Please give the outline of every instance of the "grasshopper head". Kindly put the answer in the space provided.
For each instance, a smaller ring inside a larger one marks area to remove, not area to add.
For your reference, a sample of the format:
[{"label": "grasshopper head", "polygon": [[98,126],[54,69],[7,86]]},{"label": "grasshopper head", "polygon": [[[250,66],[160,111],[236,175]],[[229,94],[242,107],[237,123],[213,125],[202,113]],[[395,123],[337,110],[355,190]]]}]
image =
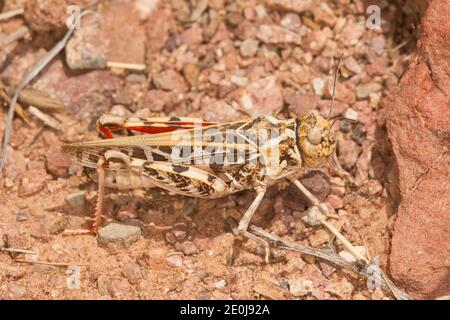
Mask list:
[{"label": "grasshopper head", "polygon": [[330,130],[330,124],[328,120],[322,117],[318,112],[314,111],[299,117],[299,124],[297,140],[297,144],[300,150],[302,156],[304,167],[319,167],[333,152],[336,145],[335,133]]}]

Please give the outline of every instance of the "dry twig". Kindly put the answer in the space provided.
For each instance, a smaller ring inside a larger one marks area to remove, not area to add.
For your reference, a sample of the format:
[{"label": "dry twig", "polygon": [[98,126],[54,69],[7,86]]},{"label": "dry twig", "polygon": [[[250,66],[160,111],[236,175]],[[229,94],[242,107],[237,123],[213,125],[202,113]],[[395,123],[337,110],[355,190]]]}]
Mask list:
[{"label": "dry twig", "polygon": [[30,106],[27,110],[28,110],[28,112],[36,117],[42,121],[45,125],[54,129],[58,131],[63,131],[63,125],[58,121],[54,118],[48,115],[36,108],[32,106]]},{"label": "dry twig", "polygon": [[[22,103],[26,105],[30,105],[46,111],[53,112],[60,112],[65,110],[64,102],[58,99],[51,98],[43,92],[35,89],[24,89],[20,92],[18,100]],[[11,97],[14,93],[14,89],[8,86],[7,91]]]},{"label": "dry twig", "polygon": [[35,264],[47,265],[58,266],[73,266],[71,265],[80,266],[88,266],[87,264],[75,263],[56,262],[51,262],[35,260],[19,259],[15,259],[16,262],[26,263]]},{"label": "dry twig", "polygon": [[346,260],[332,251],[307,247],[281,239],[279,237],[253,225],[249,225],[249,231],[255,236],[271,244],[276,248],[298,252],[318,258],[332,264],[352,271],[367,280],[372,281],[373,285],[383,288],[385,290],[390,290],[398,300],[411,300],[411,297],[401,290],[397,288],[382,270],[375,269],[381,273],[377,277],[371,269],[372,264],[368,263],[362,267],[356,262],[351,262]]},{"label": "dry twig", "polygon": [[9,11],[2,13],[0,13],[0,21],[7,20],[16,16],[23,14],[24,10],[23,8],[18,8],[20,9],[17,9]]},{"label": "dry twig", "polygon": [[37,254],[33,251],[19,248],[0,248],[1,251],[9,252],[20,253],[27,254],[31,254],[35,255]]}]

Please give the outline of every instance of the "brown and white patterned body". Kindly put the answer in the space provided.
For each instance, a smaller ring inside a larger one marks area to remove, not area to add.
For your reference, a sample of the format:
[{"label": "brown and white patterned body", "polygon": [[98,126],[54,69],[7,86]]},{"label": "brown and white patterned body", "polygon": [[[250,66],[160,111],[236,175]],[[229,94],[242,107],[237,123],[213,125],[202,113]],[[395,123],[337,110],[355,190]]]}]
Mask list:
[{"label": "brown and white patterned body", "polygon": [[[184,118],[156,119],[158,120],[136,118],[122,119],[108,115],[99,119],[99,129],[108,137],[112,137],[110,130],[121,130],[153,133],[110,139],[69,144],[64,146],[63,150],[84,166],[97,171],[99,178],[99,194],[103,197],[103,187],[122,189],[135,189],[159,187],[183,195],[202,198],[217,198],[247,189],[256,190],[258,195],[242,219],[239,225],[239,232],[246,232],[251,217],[261,201],[268,186],[295,173],[302,168],[320,166],[334,151],[335,141],[329,122],[317,113],[309,113],[298,118],[281,119],[271,116],[262,116],[251,120],[220,124],[188,121]],[[102,200],[99,196],[94,226],[87,232],[96,232],[100,221]]]},{"label": "brown and white patterned body", "polygon": [[[296,119],[280,119],[270,116],[262,116],[252,120],[209,126],[199,129],[183,130],[150,135],[141,135],[115,139],[87,142],[67,145],[64,150],[75,158],[80,163],[89,168],[97,168],[99,157],[104,157],[107,161],[105,186],[120,189],[133,189],[159,187],[189,196],[208,198],[216,198],[243,190],[269,186],[281,179],[296,172],[306,164],[319,165],[322,159],[327,157],[334,147],[334,137],[326,137],[320,146],[322,154],[316,154],[316,163],[311,163],[311,156],[305,157],[299,139],[308,140],[302,132],[316,120],[317,115]],[[330,128],[324,127],[321,132],[325,133]]]}]

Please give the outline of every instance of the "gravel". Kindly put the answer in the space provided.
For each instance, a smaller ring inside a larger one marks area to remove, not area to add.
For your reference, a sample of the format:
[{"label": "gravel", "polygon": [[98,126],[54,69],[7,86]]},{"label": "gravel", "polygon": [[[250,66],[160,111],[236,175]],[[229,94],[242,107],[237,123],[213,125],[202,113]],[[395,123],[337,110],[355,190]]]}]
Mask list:
[{"label": "gravel", "polygon": [[131,244],[139,239],[141,235],[141,230],[139,227],[115,223],[111,223],[104,227],[99,230],[98,235],[98,239],[99,243],[103,244],[114,243],[122,243],[125,247],[129,247]]}]

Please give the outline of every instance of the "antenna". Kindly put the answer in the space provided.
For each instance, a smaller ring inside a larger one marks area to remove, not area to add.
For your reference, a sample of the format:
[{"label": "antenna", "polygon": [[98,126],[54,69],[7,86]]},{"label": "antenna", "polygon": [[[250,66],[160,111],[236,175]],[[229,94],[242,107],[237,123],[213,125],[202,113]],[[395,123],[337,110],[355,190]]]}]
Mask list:
[{"label": "antenna", "polygon": [[328,121],[329,119],[334,105],[336,90],[337,80],[340,66],[343,56],[343,54],[342,53],[338,61],[335,72],[333,85],[332,100],[329,112],[327,118]]}]

